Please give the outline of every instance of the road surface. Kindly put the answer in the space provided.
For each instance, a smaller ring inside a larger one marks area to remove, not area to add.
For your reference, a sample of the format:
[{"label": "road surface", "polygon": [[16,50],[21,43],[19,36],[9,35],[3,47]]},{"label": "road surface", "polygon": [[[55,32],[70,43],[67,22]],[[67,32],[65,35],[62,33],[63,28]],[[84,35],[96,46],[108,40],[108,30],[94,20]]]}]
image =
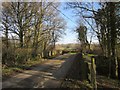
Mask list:
[{"label": "road surface", "polygon": [[[2,88],[58,88],[60,87],[63,80],[71,66],[73,62],[75,55],[71,55],[65,54],[53,59],[51,59],[47,61],[42,64],[38,65],[34,67],[30,70],[26,70],[22,73],[20,73],[3,82],[2,83]],[[65,59],[66,58],[68,59]]]}]

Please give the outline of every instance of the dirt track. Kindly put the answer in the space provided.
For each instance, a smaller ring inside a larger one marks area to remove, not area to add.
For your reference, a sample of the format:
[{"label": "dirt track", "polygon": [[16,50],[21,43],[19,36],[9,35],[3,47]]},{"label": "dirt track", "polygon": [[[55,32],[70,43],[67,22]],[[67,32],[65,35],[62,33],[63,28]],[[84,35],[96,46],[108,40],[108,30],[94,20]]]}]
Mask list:
[{"label": "dirt track", "polygon": [[[2,88],[57,88],[61,86],[61,83],[64,78],[66,75],[71,66],[71,65],[73,62],[75,55],[69,55],[65,54],[53,59],[51,59],[47,61],[41,65],[37,65],[37,66],[32,68],[32,70],[27,70],[22,73],[16,75],[6,81],[2,82]],[[69,57],[66,59],[64,58]]]}]

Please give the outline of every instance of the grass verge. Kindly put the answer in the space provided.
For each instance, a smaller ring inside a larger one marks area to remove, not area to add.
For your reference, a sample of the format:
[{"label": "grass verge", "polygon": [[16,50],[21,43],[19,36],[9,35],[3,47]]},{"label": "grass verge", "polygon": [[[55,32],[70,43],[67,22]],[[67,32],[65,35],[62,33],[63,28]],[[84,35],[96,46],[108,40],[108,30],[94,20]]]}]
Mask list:
[{"label": "grass verge", "polygon": [[30,70],[31,68],[32,67],[42,63],[44,60],[31,60],[29,61],[28,61],[24,64],[14,66],[10,67],[4,66],[6,67],[2,67],[2,79],[3,81],[9,78],[13,75],[17,73],[20,73],[24,71],[25,70]]}]

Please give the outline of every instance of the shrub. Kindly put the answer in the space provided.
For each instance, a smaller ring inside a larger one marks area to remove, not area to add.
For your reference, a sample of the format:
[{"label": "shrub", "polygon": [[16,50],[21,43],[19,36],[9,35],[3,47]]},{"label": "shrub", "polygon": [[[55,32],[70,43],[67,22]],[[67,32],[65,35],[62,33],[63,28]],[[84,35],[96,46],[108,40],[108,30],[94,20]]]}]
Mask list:
[{"label": "shrub", "polygon": [[118,58],[118,78],[120,81],[120,58]]},{"label": "shrub", "polygon": [[19,48],[15,50],[15,59],[17,66],[18,64],[22,64],[26,63],[26,62],[30,57],[31,59],[31,50],[29,49],[23,48]]},{"label": "shrub", "polygon": [[108,76],[109,72],[109,63],[110,59],[104,56],[96,56],[95,58],[96,68],[97,74],[104,75],[104,76]]},{"label": "shrub", "polygon": [[4,44],[2,47],[2,62],[3,66],[4,64],[8,66],[10,66],[14,65],[15,61],[14,49],[15,48],[11,47],[6,48]]}]

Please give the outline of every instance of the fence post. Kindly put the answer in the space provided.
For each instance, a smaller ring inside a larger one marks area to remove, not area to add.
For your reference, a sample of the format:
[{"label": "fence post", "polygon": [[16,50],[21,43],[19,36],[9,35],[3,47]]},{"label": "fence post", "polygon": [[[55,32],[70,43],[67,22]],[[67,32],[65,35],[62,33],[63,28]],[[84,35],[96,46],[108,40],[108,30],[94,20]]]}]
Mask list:
[{"label": "fence post", "polygon": [[91,84],[94,89],[97,90],[97,86],[96,77],[96,70],[95,59],[92,55],[91,60]]},{"label": "fence post", "polygon": [[120,82],[120,59],[118,59],[118,79]]},{"label": "fence post", "polygon": [[0,89],[2,90],[2,38],[0,36]]}]

